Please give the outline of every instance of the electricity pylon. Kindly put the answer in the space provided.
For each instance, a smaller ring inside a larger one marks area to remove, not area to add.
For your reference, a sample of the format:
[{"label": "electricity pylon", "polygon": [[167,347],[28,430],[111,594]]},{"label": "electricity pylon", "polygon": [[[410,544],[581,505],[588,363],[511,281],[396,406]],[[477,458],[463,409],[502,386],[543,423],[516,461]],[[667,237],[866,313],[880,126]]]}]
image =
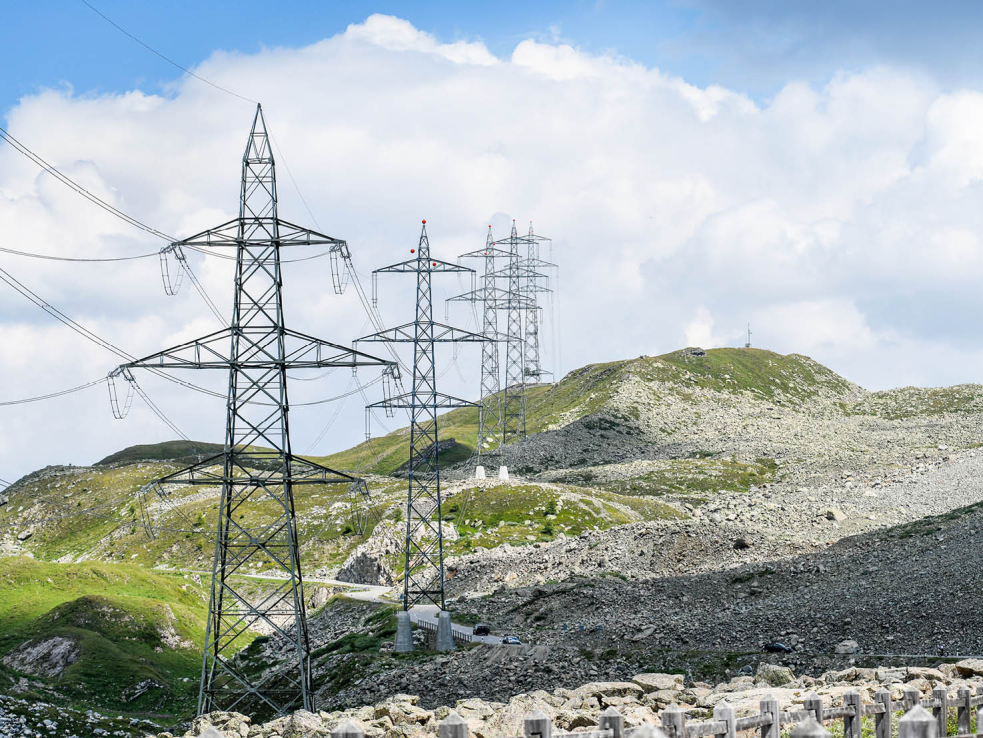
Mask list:
[{"label": "electricity pylon", "polygon": [[495,258],[508,257],[509,253],[495,247],[490,224],[484,248],[460,255],[458,259],[475,258],[483,260],[484,270],[481,280],[481,287],[477,290],[450,298],[447,302],[464,301],[481,303],[482,313],[482,333],[488,340],[482,344],[481,378],[478,432],[474,464],[481,465],[482,456],[498,455],[501,443],[502,423],[502,409],[499,344],[503,337],[498,330],[498,314],[505,292],[496,286],[495,274]]},{"label": "electricity pylon", "polygon": [[525,311],[524,342],[524,378],[527,383],[540,383],[544,375],[548,375],[552,373],[542,369],[539,334],[540,308],[537,295],[542,289],[538,282],[539,270],[543,269],[556,268],[556,264],[541,260],[539,250],[540,244],[551,239],[535,235],[531,220],[527,237],[527,258],[519,265],[527,272],[523,289],[531,304]]},{"label": "electricity pylon", "polygon": [[475,273],[470,268],[432,258],[424,220],[415,256],[409,260],[375,270],[372,274],[407,273],[416,275],[416,309],[414,321],[357,340],[413,344],[414,355],[411,391],[368,406],[408,409],[410,413],[410,442],[408,472],[408,490],[404,552],[403,607],[406,611],[419,602],[426,601],[445,609],[441,519],[442,518],[438,444],[438,410],[472,406],[476,404],[439,392],[437,388],[434,353],[435,343],[442,342],[486,341],[486,337],[433,321],[431,282],[433,273]]},{"label": "electricity pylon", "polygon": [[[358,479],[292,455],[288,421],[287,372],[292,369],[392,365],[387,361],[285,328],[282,300],[281,247],[320,244],[332,250],[346,250],[346,243],[278,218],[274,160],[261,109],[258,105],[243,159],[238,218],[179,242],[177,246],[235,248],[234,302],[230,327],[127,364],[122,367],[220,369],[229,370],[224,451],[152,483],[159,489],[167,485],[222,485],[198,705],[199,714],[220,710],[255,711],[265,705],[275,713],[315,708],[311,677],[310,655],[293,486],[339,482],[358,485]],[[281,636],[287,653],[279,664],[258,674],[234,656],[257,626]],[[247,563],[260,564],[263,571],[277,574],[277,584],[257,602],[254,594],[233,578]]]},{"label": "electricity pylon", "polygon": [[[525,437],[525,390],[528,371],[525,362],[528,316],[534,313],[538,316],[537,294],[549,290],[541,282],[547,276],[536,271],[538,267],[554,267],[538,258],[538,244],[549,239],[538,236],[519,236],[514,222],[508,239],[494,241],[489,233],[484,249],[463,254],[458,258],[485,258],[485,267],[481,288],[450,298],[448,302],[462,301],[481,302],[483,309],[483,333],[496,342],[493,349],[486,346],[482,358],[482,408],[479,414],[479,454],[500,455],[499,448]],[[506,367],[504,392],[501,387],[498,344],[502,342],[506,344]],[[506,312],[508,329],[503,334],[498,327],[497,312]],[[483,423],[486,409],[496,424]],[[528,257],[522,258],[519,251],[522,245],[526,245]],[[501,270],[496,268],[496,259],[507,261]],[[539,356],[538,328],[534,347]],[[546,372],[537,368],[535,374],[537,378]],[[505,281],[506,287],[500,287],[498,281]],[[522,315],[527,317],[525,326]]]}]

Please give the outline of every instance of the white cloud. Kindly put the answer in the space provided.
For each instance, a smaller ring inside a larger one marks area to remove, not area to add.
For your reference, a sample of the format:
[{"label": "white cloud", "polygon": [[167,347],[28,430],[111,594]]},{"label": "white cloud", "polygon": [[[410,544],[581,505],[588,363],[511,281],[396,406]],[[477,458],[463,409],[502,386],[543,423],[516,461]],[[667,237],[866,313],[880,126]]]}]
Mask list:
[{"label": "white cloud", "polygon": [[[836,75],[819,89],[792,80],[766,105],[723,87],[700,88],[625,58],[587,53],[556,40],[525,40],[501,60],[475,39],[446,43],[398,18],[377,15],[308,47],[268,49],[252,55],[215,53],[196,70],[218,84],[261,101],[278,144],[281,215],[315,228],[282,165],[288,163],[322,229],[349,241],[360,273],[407,256],[426,217],[435,253],[448,258],[483,244],[486,225],[507,214],[555,239],[552,258],[561,264],[559,319],[565,364],[554,369],[695,344],[739,343],[750,319],[755,346],[807,353],[868,386],[977,380],[983,345],[975,322],[980,310],[983,149],[983,94],[973,88],[943,92],[929,79],[889,67]],[[8,130],[93,191],[165,232],[185,236],[234,216],[237,209],[239,161],[253,112],[250,105],[186,77],[171,84],[165,97],[136,91],[112,96],[51,89],[23,99],[8,114]],[[66,312],[134,354],[144,354],[212,329],[216,323],[187,284],[177,299],[163,296],[156,259],[101,265],[65,265],[0,254],[0,264]],[[66,255],[152,252],[161,244],[89,205],[5,146],[0,149],[0,217],[9,247]],[[46,463],[90,461],[129,443],[157,441],[172,435],[138,403],[127,422],[113,422],[102,389],[45,404],[1,408],[0,475],[7,479]],[[0,284],[0,401],[78,384],[107,372],[118,359],[74,335]],[[368,328],[355,294],[333,296],[327,259],[285,267],[286,315],[291,326],[344,344]],[[148,378],[151,395],[194,437],[221,436],[222,404]],[[338,374],[290,387],[296,448],[305,449],[334,411],[298,403],[344,391],[348,378]],[[414,292],[411,282],[396,276],[380,279],[380,305],[390,323],[408,320]],[[230,263],[193,255],[192,262],[214,300],[226,310],[232,293]],[[350,400],[319,452],[356,442],[362,431],[361,397]],[[474,395],[476,352],[464,347],[459,358],[467,383],[450,370],[442,381],[456,394]],[[467,281],[440,280],[438,299],[468,288]],[[194,378],[222,390],[222,377]]]},{"label": "white cloud", "polygon": [[697,311],[696,316],[685,326],[685,341],[687,346],[706,348],[712,348],[721,346],[721,339],[714,334],[714,320],[709,310],[701,306]]}]

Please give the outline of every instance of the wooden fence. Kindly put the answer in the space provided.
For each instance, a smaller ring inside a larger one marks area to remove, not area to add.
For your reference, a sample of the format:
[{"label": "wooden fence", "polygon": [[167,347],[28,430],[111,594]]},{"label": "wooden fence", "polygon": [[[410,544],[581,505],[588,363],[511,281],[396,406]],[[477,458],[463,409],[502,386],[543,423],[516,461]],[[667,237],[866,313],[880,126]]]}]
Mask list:
[{"label": "wooden fence", "polygon": [[[651,724],[626,729],[623,715],[613,706],[600,713],[597,730],[570,733],[554,731],[550,717],[541,711],[534,711],[525,717],[523,738],[737,738],[738,732],[757,731],[761,738],[779,738],[783,728],[792,726],[791,738],[828,738],[832,735],[825,727],[826,723],[842,720],[844,738],[860,738],[863,716],[873,716],[875,738],[891,738],[894,712],[905,711],[898,723],[898,738],[943,738],[948,735],[948,719],[952,708],[956,711],[956,738],[983,738],[983,685],[974,696],[969,688],[959,688],[955,701],[949,700],[946,687],[936,687],[929,699],[922,699],[921,693],[913,688],[905,689],[901,702],[893,702],[890,691],[883,689],[877,692],[873,703],[863,704],[859,691],[846,692],[840,707],[824,707],[822,698],[814,694],[806,694],[800,710],[782,711],[777,699],[766,698],[759,703],[759,713],[738,718],[734,707],[722,700],[714,709],[712,721],[687,723],[683,710],[677,704],[666,708],[661,715],[661,728]],[[453,711],[438,727],[438,738],[469,738],[468,724]],[[365,738],[364,730],[358,723],[348,720],[331,731],[332,738]],[[971,732],[973,709],[977,709],[975,734]]]}]

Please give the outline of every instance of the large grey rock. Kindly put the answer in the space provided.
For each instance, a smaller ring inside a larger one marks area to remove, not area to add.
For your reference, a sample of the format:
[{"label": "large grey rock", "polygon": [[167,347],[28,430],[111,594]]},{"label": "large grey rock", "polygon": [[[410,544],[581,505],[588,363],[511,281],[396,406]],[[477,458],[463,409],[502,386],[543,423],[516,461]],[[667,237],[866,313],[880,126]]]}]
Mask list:
[{"label": "large grey rock", "polygon": [[318,715],[304,710],[298,710],[292,715],[287,723],[286,728],[283,734],[283,738],[317,738],[321,736],[327,736],[329,732]]},{"label": "large grey rock", "polygon": [[81,647],[74,639],[60,636],[55,636],[43,640],[26,642],[5,656],[2,660],[3,665],[14,670],[35,676],[52,678],[61,676],[67,667],[77,662],[81,655]]},{"label": "large grey rock", "polygon": [[795,677],[791,669],[788,667],[767,663],[760,663],[756,673],[756,681],[761,681],[776,687],[785,685],[794,681]]},{"label": "large grey rock", "polygon": [[859,645],[856,640],[848,639],[837,644],[835,648],[835,653],[843,655],[850,654],[856,654],[859,650]]},{"label": "large grey rock", "polygon": [[677,674],[653,673],[645,673],[632,676],[632,682],[641,687],[645,693],[666,690],[682,690],[684,683],[684,676]]},{"label": "large grey rock", "polygon": [[965,659],[954,664],[955,669],[958,674],[963,677],[983,676],[983,659]]}]

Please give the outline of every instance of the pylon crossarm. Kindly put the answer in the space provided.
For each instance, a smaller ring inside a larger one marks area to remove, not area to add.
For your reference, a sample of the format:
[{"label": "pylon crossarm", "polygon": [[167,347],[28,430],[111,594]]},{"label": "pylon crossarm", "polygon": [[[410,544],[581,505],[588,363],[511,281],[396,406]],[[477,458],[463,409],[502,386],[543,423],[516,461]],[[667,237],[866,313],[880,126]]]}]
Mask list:
[{"label": "pylon crossarm", "polygon": [[[290,330],[283,331],[285,353],[280,357],[277,337],[264,327],[255,331],[263,339],[247,342],[236,361],[231,361],[228,355],[233,333],[233,328],[227,328],[119,366],[122,368],[143,368],[166,369],[184,368],[197,369],[278,369],[286,363],[293,369],[374,366],[392,366],[395,362]],[[236,336],[251,336],[253,331],[240,328]]]},{"label": "pylon crossarm", "polygon": [[[356,339],[355,343],[364,342],[411,343],[417,342],[417,323],[408,323],[406,324]],[[436,322],[428,323],[432,333],[432,338],[428,338],[428,341],[439,342],[461,342],[465,341],[478,342],[489,341],[486,336]]]},{"label": "pylon crossarm", "polygon": [[498,269],[483,276],[500,279],[506,279],[518,277],[524,280],[538,279],[549,280],[549,275],[538,272],[531,268],[527,268],[520,265],[517,269],[506,268]]},{"label": "pylon crossarm", "polygon": [[390,273],[417,273],[421,271],[433,273],[474,273],[473,269],[462,265],[433,258],[429,258],[426,262],[415,258],[379,269],[373,270],[373,274]]},{"label": "pylon crossarm", "polygon": [[520,263],[522,267],[533,269],[544,268],[558,268],[558,265],[554,263],[545,261],[537,258],[522,259]]},{"label": "pylon crossarm", "polygon": [[[436,391],[428,396],[427,406],[434,409],[446,409],[464,407],[476,407],[477,403],[465,400]],[[366,406],[370,408],[381,408],[386,407],[398,409],[409,409],[421,406],[418,396],[414,403],[414,394],[409,392]]]},{"label": "pylon crossarm", "polygon": [[296,456],[291,456],[291,470],[290,481],[294,484],[325,484],[365,482],[359,478],[324,466]]},{"label": "pylon crossarm", "polygon": [[288,329],[284,331],[284,336],[297,341],[306,342],[294,347],[287,343],[286,361],[291,364],[291,368],[319,368],[373,366],[392,367],[397,365],[395,361],[383,359],[354,349],[335,344]]},{"label": "pylon crossarm", "polygon": [[347,252],[347,242],[294,224],[272,216],[249,217],[251,233],[249,238],[242,239],[239,218],[232,220],[174,243],[180,246],[187,246],[199,248],[236,248],[253,243],[261,245],[269,245],[274,242],[281,246],[329,245]]},{"label": "pylon crossarm", "polygon": [[457,258],[475,258],[498,257],[509,257],[510,253],[511,252],[491,246],[486,248],[462,254]]},{"label": "pylon crossarm", "polygon": [[[536,303],[530,298],[522,294],[510,294],[508,290],[496,287],[491,289],[482,288],[449,298],[447,298],[447,302],[479,302],[489,308],[497,310],[506,310],[514,307],[525,310],[536,308]],[[548,291],[544,288],[535,291]]]}]

